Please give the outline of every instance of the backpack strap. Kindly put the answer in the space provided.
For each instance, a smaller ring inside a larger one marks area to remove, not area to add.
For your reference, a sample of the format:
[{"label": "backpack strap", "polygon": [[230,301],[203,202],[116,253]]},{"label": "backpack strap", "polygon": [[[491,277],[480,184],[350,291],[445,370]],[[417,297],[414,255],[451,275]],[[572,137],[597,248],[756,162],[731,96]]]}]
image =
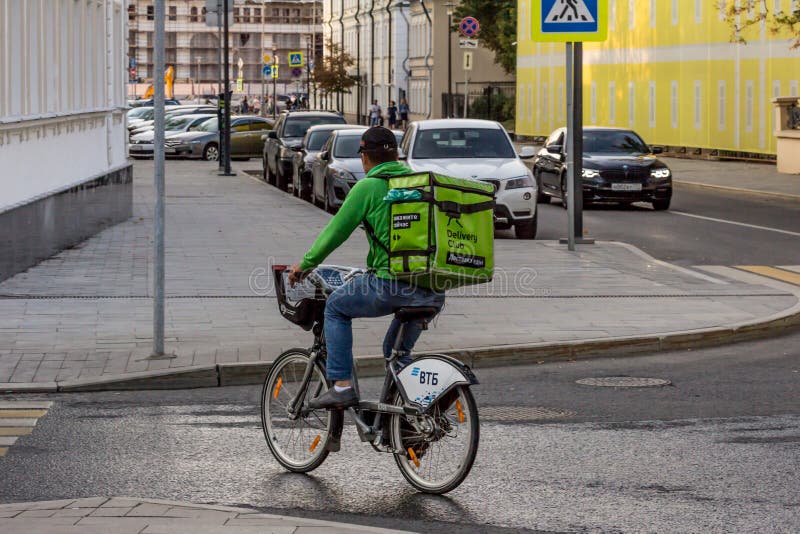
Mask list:
[{"label": "backpack strap", "polygon": [[380,241],[375,233],[373,228],[369,222],[365,218],[362,222],[363,225],[367,234],[371,239],[374,242],[387,253],[387,257],[390,252],[388,247]]}]

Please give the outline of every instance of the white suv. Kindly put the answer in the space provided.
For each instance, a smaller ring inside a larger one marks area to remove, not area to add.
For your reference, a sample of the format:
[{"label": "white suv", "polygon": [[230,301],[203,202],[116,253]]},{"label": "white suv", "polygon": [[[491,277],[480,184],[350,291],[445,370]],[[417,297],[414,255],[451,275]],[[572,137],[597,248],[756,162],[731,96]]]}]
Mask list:
[{"label": "white suv", "polygon": [[438,119],[411,123],[402,140],[400,158],[406,160],[409,167],[416,171],[430,171],[449,176],[486,181],[494,184],[496,191],[495,226],[500,229],[514,227],[516,238],[534,239],[537,231],[537,188],[531,172],[521,160],[533,157],[536,153],[532,147],[526,147],[518,155],[505,129],[498,122],[469,119]]}]

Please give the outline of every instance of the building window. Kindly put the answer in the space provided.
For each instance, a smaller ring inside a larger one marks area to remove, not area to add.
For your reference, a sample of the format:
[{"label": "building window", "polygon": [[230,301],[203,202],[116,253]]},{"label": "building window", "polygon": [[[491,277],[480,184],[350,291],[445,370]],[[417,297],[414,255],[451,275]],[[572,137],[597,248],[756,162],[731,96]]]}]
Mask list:
[{"label": "building window", "polygon": [[199,22],[198,11],[197,7],[192,7],[190,10],[190,21],[193,22]]},{"label": "building window", "polygon": [[254,18],[253,22],[258,23],[262,22],[261,17],[261,8],[254,8],[253,12],[254,14]]},{"label": "building window", "polygon": [[251,22],[250,21],[250,9],[248,8],[243,8],[243,18],[242,22],[247,23]]},{"label": "building window", "polygon": [[635,86],[634,82],[629,82],[628,90],[629,110],[629,125],[634,127],[635,123]]},{"label": "building window", "polygon": [[782,10],[782,4],[781,0],[774,0],[774,9],[773,7],[774,14],[779,14]]},{"label": "building window", "polygon": [[701,23],[702,21],[702,4],[703,0],[695,0],[695,6],[694,13],[695,23]]},{"label": "building window", "polygon": [[616,17],[616,0],[609,0],[609,30],[615,30],[616,24],[615,25]]},{"label": "building window", "polygon": [[542,118],[546,124],[549,119],[549,96],[548,83],[542,83],[542,90],[541,94],[542,100],[541,112]]},{"label": "building window", "polygon": [[175,6],[170,6],[168,9],[168,20],[171,21],[176,21],[177,19],[177,7]]},{"label": "building window", "polygon": [[701,129],[702,123],[702,81],[695,81],[694,86],[694,125],[695,129]]},{"label": "building window", "polygon": [[527,115],[533,118],[534,111],[533,108],[534,101],[533,98],[533,85],[529,83],[528,88],[527,102],[526,111]]},{"label": "building window", "polygon": [[719,105],[718,114],[718,129],[723,132],[726,128],[726,82],[720,79],[718,87],[718,107]]},{"label": "building window", "polygon": [[791,81],[790,82],[790,94],[789,96],[793,97],[797,97],[798,95],[798,82],[797,80],[793,80]]},{"label": "building window", "polygon": [[650,27],[653,28],[656,26],[657,11],[656,0],[650,0]]},{"label": "building window", "polygon": [[773,83],[773,98],[777,98],[781,96],[781,84],[780,80],[774,80]]},{"label": "building window", "polygon": [[609,124],[614,126],[615,122],[616,92],[615,82],[611,81],[609,84]]},{"label": "building window", "polygon": [[565,96],[564,91],[564,82],[559,82],[558,86],[557,97],[558,121],[560,123],[564,121],[564,100]]},{"label": "building window", "polygon": [[635,0],[629,0],[628,19],[629,17],[629,28],[634,30],[635,26],[635,17],[636,13]]},{"label": "building window", "polygon": [[147,8],[146,12],[147,14],[146,18],[149,22],[150,21],[154,20],[154,6],[150,5]]},{"label": "building window", "polygon": [[745,98],[745,128],[748,133],[753,131],[753,123],[754,89],[753,81],[749,79],[746,83]]},{"label": "building window", "polygon": [[128,8],[128,20],[130,21],[134,21],[136,17],[136,7],[133,5],[129,5]]},{"label": "building window", "polygon": [[234,8],[233,12],[234,16],[234,23],[241,23],[240,9],[238,8]]},{"label": "building window", "polygon": [[656,126],[656,85],[654,81],[650,81],[649,86],[649,124],[652,129]]},{"label": "building window", "polygon": [[678,0],[672,0],[671,5],[671,22],[673,26],[677,26],[679,21],[679,4]]},{"label": "building window", "polygon": [[592,80],[590,88],[590,121],[592,125],[597,125],[597,83]]},{"label": "building window", "polygon": [[673,129],[678,129],[678,119],[679,115],[678,104],[678,82],[673,80],[671,83],[671,124]]}]

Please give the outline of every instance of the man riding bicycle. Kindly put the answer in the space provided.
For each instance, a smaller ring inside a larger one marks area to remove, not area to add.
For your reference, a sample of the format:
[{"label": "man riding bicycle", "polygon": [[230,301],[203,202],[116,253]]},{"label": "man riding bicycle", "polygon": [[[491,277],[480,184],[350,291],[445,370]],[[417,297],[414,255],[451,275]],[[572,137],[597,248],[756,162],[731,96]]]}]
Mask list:
[{"label": "man riding bicycle", "polygon": [[[445,294],[399,281],[389,273],[387,252],[389,242],[390,204],[383,199],[388,193],[388,177],[410,173],[410,169],[398,161],[397,141],[392,131],[376,125],[362,134],[359,151],[366,176],[355,184],[348,194],[342,206],[316,240],[301,262],[292,266],[288,277],[292,285],[302,279],[304,273],[316,267],[348,238],[360,224],[371,230],[367,259],[368,273],[355,278],[335,291],[328,297],[325,307],[324,324],[327,353],[327,378],[334,382],[334,387],[309,402],[309,408],[345,408],[357,405],[359,400],[352,384],[353,357],[352,319],[362,317],[378,317],[392,314],[399,307],[433,306],[440,309],[444,304]],[[422,321],[406,324],[401,360],[402,365],[411,362],[411,351],[422,330]],[[383,343],[384,356],[389,359],[401,323],[395,317],[390,326]]]}]

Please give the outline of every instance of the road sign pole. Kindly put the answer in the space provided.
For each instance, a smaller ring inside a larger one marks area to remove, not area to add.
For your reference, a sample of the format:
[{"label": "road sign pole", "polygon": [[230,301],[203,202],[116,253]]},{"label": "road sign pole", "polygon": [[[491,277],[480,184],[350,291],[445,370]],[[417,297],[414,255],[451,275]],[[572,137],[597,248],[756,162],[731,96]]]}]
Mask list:
[{"label": "road sign pole", "polygon": [[220,175],[231,176],[235,174],[231,172],[230,151],[230,119],[231,97],[230,90],[229,33],[229,16],[228,5],[234,0],[224,0],[224,18],[223,22],[224,30],[224,83],[223,94],[225,103],[223,112],[224,120],[224,171]]},{"label": "road sign pole", "polygon": [[464,106],[463,117],[468,119],[468,73],[465,69],[464,88]]},{"label": "road sign pole", "polygon": [[154,216],[153,317],[153,350],[150,358],[164,358],[165,274],[164,242],[165,198],[164,163],[165,154],[164,150],[165,106],[165,0],[156,0],[154,6],[154,141],[154,185],[156,194]]},{"label": "road sign pole", "polygon": [[573,81],[574,85],[573,94],[573,128],[575,133],[573,139],[573,161],[574,169],[573,176],[574,192],[570,195],[573,200],[574,208],[574,221],[573,226],[574,236],[578,243],[585,243],[583,236],[583,190],[582,186],[583,122],[583,87],[582,64],[582,42],[575,42],[573,48]]},{"label": "road sign pole", "polygon": [[566,146],[567,186],[568,232],[567,242],[569,251],[575,251],[575,211],[574,194],[576,181],[575,170],[576,169],[575,160],[576,155],[575,148],[575,116],[574,93],[574,67],[573,42],[566,42],[566,77],[567,99],[567,133]]}]

